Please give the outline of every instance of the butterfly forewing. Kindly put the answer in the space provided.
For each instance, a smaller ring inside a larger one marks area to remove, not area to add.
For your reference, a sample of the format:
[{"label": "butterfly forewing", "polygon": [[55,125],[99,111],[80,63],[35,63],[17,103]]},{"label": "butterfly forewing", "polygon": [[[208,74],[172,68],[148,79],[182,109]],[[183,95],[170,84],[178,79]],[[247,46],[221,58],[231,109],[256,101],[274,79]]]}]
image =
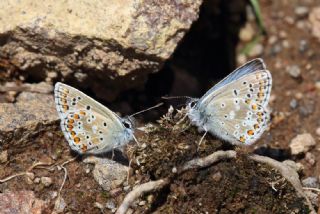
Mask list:
[{"label": "butterfly forewing", "polygon": [[121,137],[124,132],[125,128],[122,124],[120,118],[114,113],[99,103],[78,90],[76,89],[61,83],[57,83],[55,87],[55,97],[56,107],[61,120],[61,128],[72,149],[81,153],[89,152],[93,153],[97,153],[110,150],[118,146],[121,142]]}]

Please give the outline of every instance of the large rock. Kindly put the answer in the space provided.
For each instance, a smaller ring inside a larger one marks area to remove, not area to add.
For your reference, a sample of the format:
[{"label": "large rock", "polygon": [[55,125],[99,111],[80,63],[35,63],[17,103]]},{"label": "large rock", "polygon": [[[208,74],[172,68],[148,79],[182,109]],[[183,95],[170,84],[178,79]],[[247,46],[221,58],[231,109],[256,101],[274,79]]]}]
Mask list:
[{"label": "large rock", "polygon": [[41,214],[45,207],[45,202],[36,198],[33,191],[19,191],[17,192],[9,192],[1,193],[0,196],[0,209],[2,214],[7,214],[18,213],[25,214],[29,213],[36,214]]},{"label": "large rock", "polygon": [[56,129],[58,126],[58,115],[55,108],[53,97],[52,95],[33,93],[28,92],[24,92],[19,95],[16,103],[0,103],[0,150],[9,145],[12,146],[15,144],[21,146],[31,138],[40,132],[45,130]]},{"label": "large rock", "polygon": [[[144,82],[148,73],[155,72],[160,69],[164,61],[170,57],[179,42],[190,27],[193,21],[197,19],[199,10],[202,0],[95,0],[90,1],[82,0],[74,0],[58,1],[52,0],[42,1],[24,0],[20,1],[10,0],[1,0],[0,5],[0,58],[8,59],[20,70],[23,76],[39,81],[45,79],[50,81],[59,80],[65,80],[75,83],[80,83],[83,88],[90,86],[95,91],[99,92],[109,99],[113,99],[120,91]],[[101,86],[105,87],[104,91]]]}]

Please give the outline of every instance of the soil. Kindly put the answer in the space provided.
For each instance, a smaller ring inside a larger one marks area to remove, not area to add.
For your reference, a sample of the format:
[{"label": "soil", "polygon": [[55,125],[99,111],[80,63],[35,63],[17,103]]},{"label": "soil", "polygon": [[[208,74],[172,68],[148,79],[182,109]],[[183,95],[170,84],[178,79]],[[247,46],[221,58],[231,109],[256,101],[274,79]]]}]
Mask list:
[{"label": "soil", "polygon": [[[320,81],[320,67],[319,54],[320,42],[311,35],[307,27],[300,29],[296,26],[298,21],[307,21],[307,17],[299,17],[293,12],[297,6],[306,6],[310,9],[318,5],[316,1],[280,1],[260,0],[263,18],[268,34],[262,37],[260,42],[263,46],[263,52],[261,56],[264,60],[273,77],[272,99],[269,105],[273,111],[271,127],[257,143],[245,149],[239,149],[242,154],[237,160],[223,161],[201,170],[191,170],[176,176],[172,176],[172,168],[194,158],[205,156],[217,150],[233,149],[233,146],[223,143],[211,136],[207,136],[203,144],[198,148],[196,143],[202,137],[195,128],[189,128],[185,131],[179,132],[184,127],[178,127],[177,132],[172,133],[173,124],[165,120],[160,121],[161,126],[150,131],[148,135],[140,134],[138,141],[146,146],[142,149],[133,145],[128,146],[126,154],[133,161],[132,166],[133,170],[128,185],[133,186],[137,181],[142,182],[167,177],[171,179],[171,184],[159,192],[144,196],[140,201],[148,201],[145,205],[134,204],[133,209],[138,213],[148,212],[169,213],[309,213],[308,209],[289,184],[274,170],[267,166],[255,163],[247,159],[247,154],[254,153],[269,156],[278,160],[290,159],[302,164],[304,168],[301,174],[301,179],[311,176],[319,178],[320,174],[320,154],[319,146],[311,149],[309,153],[315,157],[313,162],[307,159],[305,154],[294,156],[290,154],[289,143],[296,135],[306,132],[311,133],[319,145],[319,137],[316,133],[316,129],[320,126],[319,90],[315,83]],[[121,187],[119,191],[104,191],[94,179],[91,172],[93,165],[83,163],[80,158],[66,165],[68,172],[68,178],[61,194],[67,205],[63,213],[112,213],[109,209],[100,210],[95,204],[97,202],[104,205],[112,201],[118,206],[122,201],[126,193]],[[23,148],[2,148],[8,151],[10,160],[0,165],[0,178],[24,171],[37,161],[54,164],[61,163],[76,156],[70,150],[58,126],[56,130],[41,133],[31,141]],[[56,199],[52,196],[57,193],[63,180],[64,172],[56,167],[49,167],[32,170],[37,178],[44,176],[52,178],[53,182],[49,187],[32,182],[25,176],[21,176],[4,183],[0,184],[0,192],[24,190],[34,191],[37,197],[50,202],[45,213],[51,213]],[[0,69],[7,72],[0,72],[0,79],[2,83],[8,81],[18,81],[18,77],[12,66],[5,61],[0,61]],[[163,93],[175,94],[179,91],[189,91],[191,86],[183,84],[176,79],[171,90]],[[175,77],[180,77],[185,81],[199,83],[189,74],[176,68],[174,72]],[[292,78],[287,71],[287,66],[298,65],[301,70],[301,78]],[[113,109],[122,109],[129,105],[119,98],[118,102],[113,104]],[[306,50],[302,51],[299,45],[303,39],[308,42]],[[238,46],[238,54],[248,44],[241,41]],[[291,25],[284,21],[285,16],[297,20]],[[7,94],[1,94],[0,102],[9,102]],[[272,44],[268,40],[273,36],[277,36],[277,42]],[[297,101],[297,105],[294,109],[290,104],[293,99]],[[290,44],[288,48],[282,47],[283,42]],[[255,21],[249,20],[251,24],[257,28]],[[201,96],[202,91],[197,91],[194,95]],[[274,51],[281,45],[281,51]]]}]

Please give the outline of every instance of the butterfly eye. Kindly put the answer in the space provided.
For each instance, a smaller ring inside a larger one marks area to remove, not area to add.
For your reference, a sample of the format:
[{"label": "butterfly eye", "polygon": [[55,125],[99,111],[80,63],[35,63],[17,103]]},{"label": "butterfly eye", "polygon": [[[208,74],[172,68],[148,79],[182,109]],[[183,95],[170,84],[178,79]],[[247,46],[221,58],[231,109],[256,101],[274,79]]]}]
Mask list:
[{"label": "butterfly eye", "polygon": [[123,125],[126,127],[124,128],[131,128],[131,124],[130,123],[125,121],[124,123],[123,121]]},{"label": "butterfly eye", "polygon": [[195,107],[196,103],[195,101],[191,101],[190,104],[191,109],[192,108]]}]

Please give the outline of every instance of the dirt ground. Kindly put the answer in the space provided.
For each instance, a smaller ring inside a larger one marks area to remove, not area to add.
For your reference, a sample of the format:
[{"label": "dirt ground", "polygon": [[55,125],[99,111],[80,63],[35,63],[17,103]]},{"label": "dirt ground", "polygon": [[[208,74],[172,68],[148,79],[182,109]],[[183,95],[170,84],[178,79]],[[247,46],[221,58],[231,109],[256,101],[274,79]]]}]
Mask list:
[{"label": "dirt ground", "polygon": [[[165,213],[308,213],[308,208],[303,204],[303,200],[296,195],[293,189],[275,170],[247,159],[245,154],[253,152],[280,160],[290,159],[302,164],[304,168],[301,174],[301,179],[311,176],[320,178],[320,152],[319,148],[320,136],[315,132],[320,126],[320,110],[319,106],[320,90],[320,65],[319,56],[320,41],[311,35],[307,22],[308,16],[297,15],[294,10],[300,6],[306,6],[309,10],[320,5],[317,1],[260,0],[263,20],[268,34],[261,37],[258,43],[262,45],[263,49],[259,57],[263,58],[273,77],[273,86],[270,107],[272,111],[272,118],[271,127],[258,142],[245,150],[243,155],[236,160],[225,161],[204,169],[185,172],[173,179],[171,184],[159,192],[145,196],[140,200],[148,203],[135,204],[133,209],[138,213],[150,212]],[[133,172],[127,185],[132,185],[138,182],[172,176],[171,168],[196,157],[201,157],[220,149],[225,150],[235,148],[220,142],[209,135],[198,153],[195,143],[202,137],[192,128],[183,133],[172,138],[168,141],[161,141],[162,136],[168,136],[167,129],[162,127],[149,136],[141,135],[139,141],[146,142],[148,146],[142,150],[134,149],[127,152],[128,156],[135,159],[143,154],[151,154],[142,163],[142,167],[133,162]],[[97,184],[91,173],[93,166],[82,162],[80,158],[67,165],[68,177],[61,194],[67,205],[63,213],[111,213],[111,209],[100,209],[99,204],[113,203],[119,206],[125,195],[126,191],[105,191]],[[41,133],[24,148],[17,149],[8,147],[3,149],[8,151],[9,161],[0,165],[0,178],[23,171],[36,162],[59,163],[74,157],[57,126],[55,130]],[[0,184],[0,192],[23,190],[35,191],[36,197],[48,202],[49,206],[45,209],[45,213],[51,213],[54,206],[55,198],[63,180],[63,170],[49,167],[32,170],[37,178],[44,176],[52,178],[52,184],[47,187],[42,184],[37,184],[31,181],[25,176],[21,176],[4,183]],[[305,154],[294,156],[290,154],[289,144],[294,137],[303,133],[310,133],[315,139],[318,145],[310,150],[308,159]],[[299,66],[301,74],[294,78],[289,71],[292,66]],[[1,82],[9,81],[12,76],[8,73],[0,73]],[[241,41],[238,47],[239,56],[243,49],[249,42]],[[280,180],[275,187],[278,191],[274,191],[270,188],[270,184]],[[254,20],[248,20],[255,30],[259,29]],[[167,152],[155,153],[160,145]],[[4,96],[0,96],[0,102],[8,101]],[[10,70],[8,66],[1,64],[0,65]],[[153,143],[159,141],[166,144]]]}]

